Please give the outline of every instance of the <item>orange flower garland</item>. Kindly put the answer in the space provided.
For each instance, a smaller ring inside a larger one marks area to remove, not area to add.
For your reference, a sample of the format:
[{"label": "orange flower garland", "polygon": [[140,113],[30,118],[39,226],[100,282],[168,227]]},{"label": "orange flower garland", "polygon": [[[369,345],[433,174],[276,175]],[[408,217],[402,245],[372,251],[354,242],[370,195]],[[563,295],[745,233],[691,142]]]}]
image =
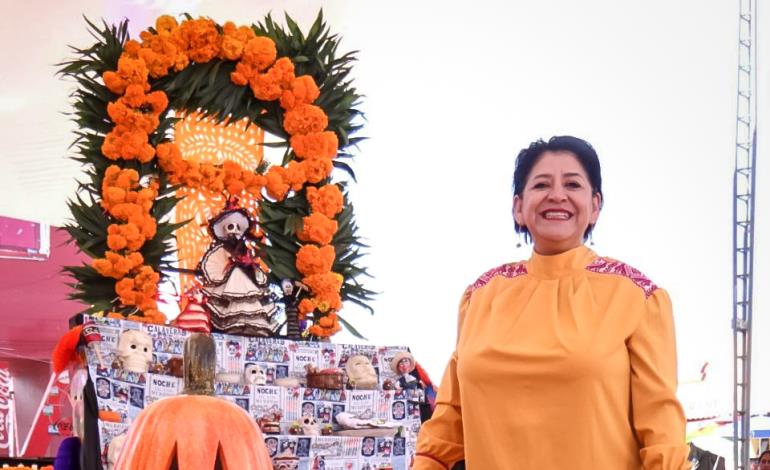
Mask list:
[{"label": "orange flower garland", "polygon": [[[221,34],[212,20],[203,18],[178,22],[169,15],[156,19],[155,30],[141,32],[141,43],[131,40],[126,42],[116,70],[104,72],[103,77],[106,88],[122,97],[108,105],[108,114],[115,126],[106,136],[101,150],[105,157],[112,160],[136,160],[145,164],[155,159],[172,184],[237,195],[243,193],[260,200],[264,190],[268,197],[281,202],[290,191],[304,190],[312,211],[304,220],[296,237],[307,243],[297,252],[296,265],[313,296],[300,302],[299,310],[304,317],[321,312],[309,333],[316,336],[330,336],[341,329],[335,312],[341,307],[342,276],[331,271],[336,254],[331,242],[338,228],[335,218],[343,208],[343,196],[338,186],[322,184],[331,174],[339,144],[335,133],[327,130],[328,118],[323,109],[312,104],[321,93],[311,76],[295,76],[294,63],[287,57],[278,58],[275,43],[268,37],[256,36],[252,28],[225,23]],[[297,161],[290,161],[287,167],[272,166],[264,176],[230,162],[218,165],[185,160],[174,142],[165,142],[153,147],[150,139],[168,105],[168,97],[161,91],[151,92],[149,80],[164,77],[172,70],[179,72],[191,63],[205,63],[216,58],[238,62],[230,76],[232,83],[249,87],[256,98],[265,101],[277,101],[285,111],[283,125]],[[113,165],[105,171],[101,205],[117,222],[109,225],[105,258],[93,260],[92,266],[102,275],[116,279],[116,293],[123,305],[136,307],[144,313],[145,321],[163,321],[155,302],[160,275],[144,263],[140,250],[145,242],[155,237],[157,222],[150,213],[159,187],[152,182],[140,187],[139,173]]]},{"label": "orange flower garland", "polygon": [[324,185],[320,189],[313,187],[306,188],[306,197],[313,211],[320,213],[329,218],[333,218],[342,211],[344,201],[342,193],[337,185]]},{"label": "orange flower garland", "polygon": [[323,214],[319,212],[313,212],[311,215],[303,218],[303,228],[297,234],[298,238],[303,241],[313,242],[322,245],[328,245],[332,240],[334,233],[336,233],[338,226],[337,222]]}]

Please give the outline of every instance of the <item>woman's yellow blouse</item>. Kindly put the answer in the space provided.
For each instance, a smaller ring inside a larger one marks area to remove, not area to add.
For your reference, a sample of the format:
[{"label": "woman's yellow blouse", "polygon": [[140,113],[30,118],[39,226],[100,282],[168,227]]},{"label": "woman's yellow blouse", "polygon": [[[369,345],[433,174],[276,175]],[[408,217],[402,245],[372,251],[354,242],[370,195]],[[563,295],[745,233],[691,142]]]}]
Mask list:
[{"label": "woman's yellow blouse", "polygon": [[677,383],[675,334],[669,295],[625,263],[598,256],[583,246],[555,256],[533,255],[530,261],[505,265],[487,272],[466,290],[461,302],[457,345],[443,377],[433,418],[424,425],[418,438],[414,470],[446,469],[464,458],[470,470],[679,470],[688,468],[684,413],[675,395]]}]

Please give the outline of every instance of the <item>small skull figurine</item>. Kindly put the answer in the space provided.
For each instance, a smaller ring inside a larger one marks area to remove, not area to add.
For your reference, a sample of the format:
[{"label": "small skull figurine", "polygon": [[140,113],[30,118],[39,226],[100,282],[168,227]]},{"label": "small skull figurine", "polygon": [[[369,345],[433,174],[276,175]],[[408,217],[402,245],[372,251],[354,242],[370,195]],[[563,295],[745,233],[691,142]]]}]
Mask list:
[{"label": "small skull figurine", "polygon": [[142,373],[148,372],[149,366],[152,362],[153,347],[151,338],[147,333],[137,330],[127,330],[120,334],[116,353],[121,365],[123,369],[129,372]]},{"label": "small skull figurine", "polygon": [[306,416],[302,418],[300,426],[302,430],[302,434],[308,436],[316,436],[320,434],[320,429],[319,425],[314,417],[310,416]]},{"label": "small skull figurine", "polygon": [[267,381],[266,372],[259,365],[251,364],[246,366],[244,373],[244,383],[255,385],[266,385]]}]

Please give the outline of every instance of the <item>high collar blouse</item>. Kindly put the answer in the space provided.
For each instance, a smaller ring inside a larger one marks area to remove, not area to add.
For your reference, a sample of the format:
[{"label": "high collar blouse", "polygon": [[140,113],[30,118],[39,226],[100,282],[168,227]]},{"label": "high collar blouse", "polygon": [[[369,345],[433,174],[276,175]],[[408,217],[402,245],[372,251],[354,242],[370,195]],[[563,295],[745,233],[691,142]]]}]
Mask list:
[{"label": "high collar blouse", "polygon": [[482,275],[463,295],[457,344],[442,381],[433,418],[422,427],[418,441],[414,470],[451,468],[453,462],[464,459],[470,470],[531,470],[538,469],[609,470],[677,470],[688,468],[684,416],[676,395],[676,348],[671,306],[668,295],[638,271],[622,262],[599,257],[584,245],[553,257],[534,254],[528,261],[503,265]]}]

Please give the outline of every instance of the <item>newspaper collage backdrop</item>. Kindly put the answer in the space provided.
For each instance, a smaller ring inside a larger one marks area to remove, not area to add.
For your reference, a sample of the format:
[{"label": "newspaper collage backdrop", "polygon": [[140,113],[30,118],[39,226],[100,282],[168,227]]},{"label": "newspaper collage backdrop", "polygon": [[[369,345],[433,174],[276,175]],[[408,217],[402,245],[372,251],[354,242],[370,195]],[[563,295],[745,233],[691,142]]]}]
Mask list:
[{"label": "newspaper collage backdrop", "polygon": [[[256,419],[280,422],[280,434],[265,434],[265,440],[276,469],[297,470],[336,469],[345,470],[408,469],[413,459],[416,437],[420,427],[419,405],[403,390],[383,390],[382,383],[389,379],[394,382],[398,379],[390,367],[390,361],[398,352],[407,351],[407,347],[337,344],[235,336],[214,333],[217,350],[217,375],[243,375],[247,368],[257,365],[265,372],[266,385],[255,385],[243,380],[239,383],[216,381],[215,394],[240,406]],[[88,348],[88,367],[97,398],[102,459],[106,466],[107,447],[113,438],[126,432],[130,424],[144,407],[161,398],[182,394],[181,361],[185,339],[189,333],[176,328],[114,319],[85,317],[85,322],[98,330],[101,340],[98,348]],[[355,355],[365,355],[370,359],[378,375],[379,387],[374,390],[331,390],[306,388],[306,364],[319,368],[343,368],[348,358]],[[399,432],[394,436],[382,436],[380,432],[369,436],[306,436],[289,434],[290,427],[305,416],[313,416],[321,427],[328,424],[336,431],[339,427],[334,418],[340,412],[347,412],[363,419],[374,419],[398,424]],[[152,362],[147,373],[127,372],[120,367],[116,353],[120,334],[128,330],[145,331],[152,338]],[[301,387],[289,388],[274,385],[275,381],[284,377],[295,377],[300,381]]]}]

